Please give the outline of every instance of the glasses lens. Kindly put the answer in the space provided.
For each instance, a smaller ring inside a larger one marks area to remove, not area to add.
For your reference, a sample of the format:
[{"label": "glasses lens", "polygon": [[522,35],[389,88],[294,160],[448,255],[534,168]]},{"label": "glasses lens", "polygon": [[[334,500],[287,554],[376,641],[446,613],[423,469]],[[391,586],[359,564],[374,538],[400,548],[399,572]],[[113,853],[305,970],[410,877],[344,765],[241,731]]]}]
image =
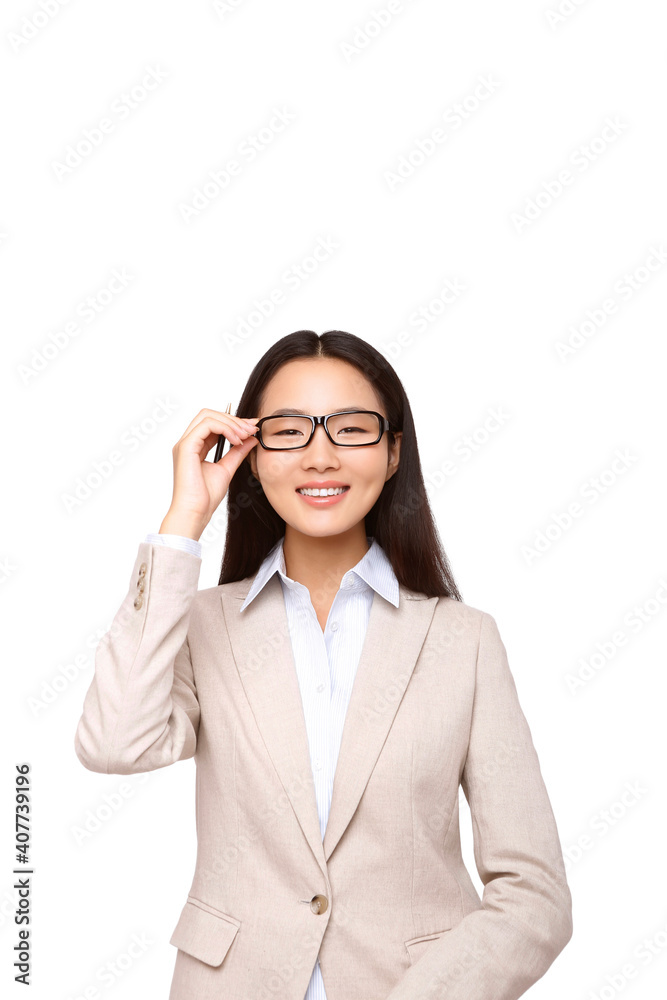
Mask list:
[{"label": "glasses lens", "polygon": [[360,411],[350,413],[336,414],[329,417],[328,424],[329,432],[334,441],[338,444],[350,446],[361,446],[373,443],[377,440],[380,432],[380,425],[378,417],[372,413]]},{"label": "glasses lens", "polygon": [[[361,446],[374,443],[378,439],[380,432],[380,420],[375,414],[361,411],[351,413],[335,414],[329,417],[328,424],[329,432],[335,443],[347,446]],[[310,436],[312,425],[309,419],[298,415],[292,416],[287,415],[267,418],[262,425],[262,440],[266,448],[284,449],[304,447]]]},{"label": "glasses lens", "polygon": [[277,416],[266,419],[262,425],[262,441],[266,447],[280,449],[302,447],[307,442],[311,432],[312,424],[307,417],[289,416]]}]

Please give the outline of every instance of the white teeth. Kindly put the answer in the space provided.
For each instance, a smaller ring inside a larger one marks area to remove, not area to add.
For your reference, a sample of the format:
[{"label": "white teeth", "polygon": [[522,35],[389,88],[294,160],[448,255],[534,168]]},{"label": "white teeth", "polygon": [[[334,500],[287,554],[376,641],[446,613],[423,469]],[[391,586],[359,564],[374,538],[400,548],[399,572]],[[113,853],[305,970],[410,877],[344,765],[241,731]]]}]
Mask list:
[{"label": "white teeth", "polygon": [[337,495],[345,492],[345,488],[330,488],[326,489],[300,489],[296,490],[303,495],[312,496],[318,496]]}]

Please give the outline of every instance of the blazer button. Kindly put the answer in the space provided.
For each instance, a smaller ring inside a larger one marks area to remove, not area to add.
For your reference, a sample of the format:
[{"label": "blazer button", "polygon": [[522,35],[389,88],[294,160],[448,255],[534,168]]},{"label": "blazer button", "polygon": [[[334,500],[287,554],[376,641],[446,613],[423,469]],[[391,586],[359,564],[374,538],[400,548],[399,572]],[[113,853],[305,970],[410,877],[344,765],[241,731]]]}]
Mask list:
[{"label": "blazer button", "polygon": [[140,593],[144,593],[143,592],[145,588],[145,582],[143,577],[140,577],[138,581],[137,582],[137,587]]},{"label": "blazer button", "polygon": [[134,602],[134,606],[137,610],[141,608],[143,604],[143,597],[141,593],[136,597],[136,598]]},{"label": "blazer button", "polygon": [[145,562],[140,565],[139,572],[139,576],[144,576],[147,570],[147,565]]},{"label": "blazer button", "polygon": [[325,912],[328,906],[328,901],[326,896],[318,894],[311,898],[310,905],[311,909],[314,913],[319,914]]}]

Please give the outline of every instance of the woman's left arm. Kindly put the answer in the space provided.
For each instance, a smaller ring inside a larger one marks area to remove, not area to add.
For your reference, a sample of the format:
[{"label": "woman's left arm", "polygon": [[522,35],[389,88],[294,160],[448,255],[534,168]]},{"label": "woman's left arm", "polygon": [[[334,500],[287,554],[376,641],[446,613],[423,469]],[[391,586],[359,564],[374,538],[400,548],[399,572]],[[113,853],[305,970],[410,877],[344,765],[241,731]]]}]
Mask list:
[{"label": "woman's left arm", "polygon": [[454,927],[432,943],[385,999],[395,1000],[517,1000],[543,975],[572,937],[572,905],[556,823],[528,725],[519,702],[516,687],[495,619],[487,613],[481,613],[474,700],[469,745],[461,782],[471,810],[475,863],[484,887],[482,907],[469,913]]}]

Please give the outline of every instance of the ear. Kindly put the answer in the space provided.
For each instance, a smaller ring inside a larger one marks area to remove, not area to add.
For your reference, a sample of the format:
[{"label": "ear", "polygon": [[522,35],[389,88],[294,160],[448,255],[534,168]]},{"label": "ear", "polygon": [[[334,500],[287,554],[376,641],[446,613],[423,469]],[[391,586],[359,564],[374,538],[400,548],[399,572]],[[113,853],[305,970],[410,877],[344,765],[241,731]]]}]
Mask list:
[{"label": "ear", "polygon": [[389,440],[389,448],[387,472],[385,482],[393,476],[397,470],[400,458],[400,451],[402,436],[402,432],[394,432],[394,440],[393,444],[390,437]]}]

